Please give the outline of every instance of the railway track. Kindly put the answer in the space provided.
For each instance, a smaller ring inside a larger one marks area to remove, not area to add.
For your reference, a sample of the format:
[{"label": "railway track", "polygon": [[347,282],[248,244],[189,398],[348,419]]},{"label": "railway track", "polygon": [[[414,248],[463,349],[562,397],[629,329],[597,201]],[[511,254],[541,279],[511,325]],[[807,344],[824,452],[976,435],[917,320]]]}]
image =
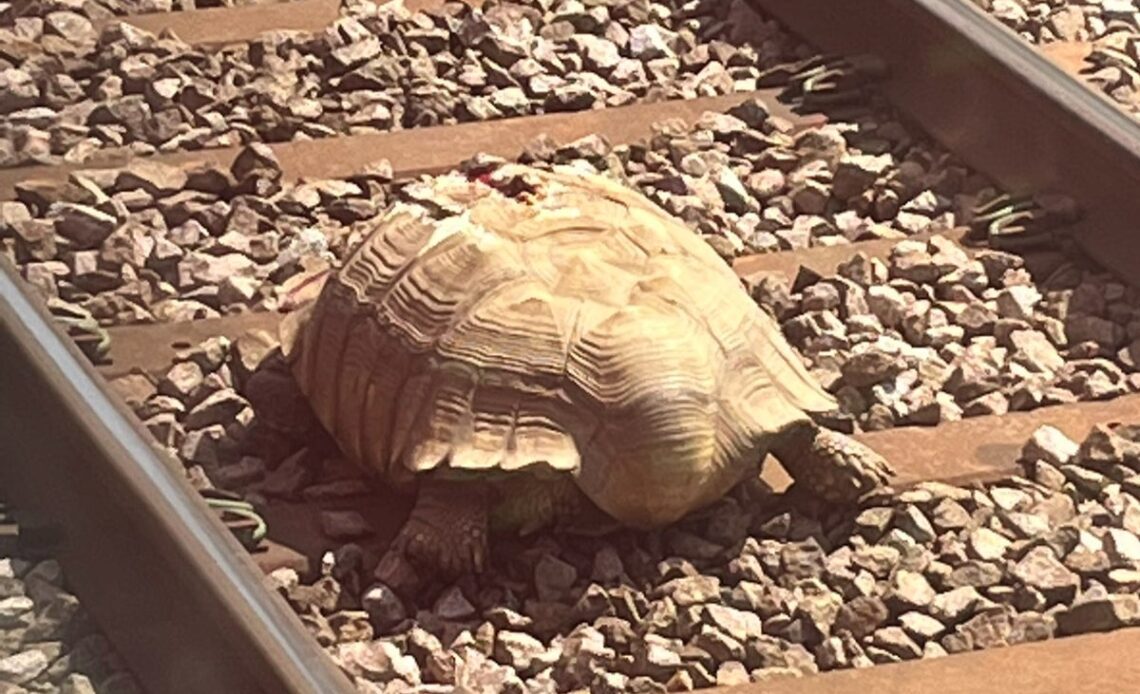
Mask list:
[{"label": "railway track", "polygon": [[[79,595],[148,691],[364,691],[461,688],[626,691],[737,685],[780,692],[955,686],[967,691],[1096,691],[1136,675],[1130,658],[1138,615],[1133,433],[1104,425],[1140,421],[1140,310],[1134,272],[1138,127],[1126,113],[1071,79],[1077,63],[1059,49],[1046,61],[976,11],[949,3],[884,1],[872,8],[756,0],[755,7],[781,22],[780,51],[801,51],[790,35],[847,60],[754,65],[741,84],[709,96],[363,134],[323,133],[311,140],[141,155],[104,148],[97,162],[7,169],[0,177],[6,238],[23,283],[5,267],[3,435],[18,462],[0,472],[16,503],[58,524],[57,552]],[[572,538],[547,536],[501,546],[492,579],[446,587],[437,603],[417,605],[372,582],[370,571],[408,506],[362,484],[326,454],[312,449],[282,461],[241,449],[241,432],[250,424],[240,385],[265,345],[249,331],[276,327],[279,288],[344,252],[375,213],[394,198],[415,199],[414,177],[444,173],[480,153],[578,163],[623,178],[690,224],[727,259],[844,407],[828,424],[854,432],[893,462],[903,492],[869,502],[857,517],[813,521],[771,495],[788,485],[778,468],[766,471],[764,488],[750,489],[663,534]],[[246,42],[265,29],[319,31],[339,14],[331,3],[299,3],[130,17],[139,26],[170,28],[190,43],[214,47]],[[17,286],[87,307],[107,329],[69,322],[79,347],[67,344]],[[266,540],[242,514],[220,521],[194,492],[212,486],[242,493],[268,525]],[[1081,213],[1045,198],[979,224],[973,207],[1001,193],[1068,195]],[[145,243],[122,222],[164,230]],[[79,349],[100,355],[98,368],[84,363]],[[656,624],[652,638],[636,630],[639,621]]]}]

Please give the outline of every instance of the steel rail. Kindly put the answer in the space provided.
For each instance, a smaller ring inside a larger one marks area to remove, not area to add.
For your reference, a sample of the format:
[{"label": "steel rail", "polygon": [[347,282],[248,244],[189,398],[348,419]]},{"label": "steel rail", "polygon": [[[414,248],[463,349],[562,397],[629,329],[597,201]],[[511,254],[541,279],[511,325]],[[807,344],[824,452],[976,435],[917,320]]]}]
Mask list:
[{"label": "steel rail", "polygon": [[78,595],[149,692],[209,693],[326,694],[354,691],[280,597],[265,589],[262,577],[249,557],[187,483],[180,470],[156,453],[153,443],[120,402],[104,392],[102,380],[39,305],[30,301],[8,259],[0,259],[0,454],[0,480],[14,505],[51,524],[58,542],[54,549]]},{"label": "steel rail", "polygon": [[822,51],[850,54],[870,53],[885,61],[890,74],[880,85],[887,98],[947,149],[1012,192],[1057,192],[1072,196],[1084,210],[1085,217],[1074,229],[1074,236],[1092,258],[1131,284],[1140,284],[1140,243],[1136,243],[1136,222],[1140,214],[1140,124],[1100,93],[1093,91],[972,4],[961,0],[863,0],[859,2],[836,2],[829,0],[748,0],[755,6]]}]

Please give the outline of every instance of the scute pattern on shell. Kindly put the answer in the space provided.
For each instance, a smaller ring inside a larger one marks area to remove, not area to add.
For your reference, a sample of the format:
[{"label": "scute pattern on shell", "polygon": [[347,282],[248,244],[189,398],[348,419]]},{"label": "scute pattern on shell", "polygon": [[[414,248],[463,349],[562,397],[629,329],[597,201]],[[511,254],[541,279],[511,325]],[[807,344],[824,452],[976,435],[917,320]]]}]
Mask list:
[{"label": "scute pattern on shell", "polygon": [[[835,401],[813,381],[771,317],[754,304],[730,269],[703,241],[640,194],[606,178],[560,168],[547,171],[509,164],[476,181],[457,174],[428,179],[432,199],[446,212],[432,216],[422,207],[397,203],[295,322],[294,337],[283,340],[297,379],[320,420],[350,457],[397,484],[439,466],[472,470],[565,472],[602,509],[635,528],[666,524],[722,495],[756,465],[776,435],[811,412],[832,409]],[[530,192],[518,191],[520,176]]]}]

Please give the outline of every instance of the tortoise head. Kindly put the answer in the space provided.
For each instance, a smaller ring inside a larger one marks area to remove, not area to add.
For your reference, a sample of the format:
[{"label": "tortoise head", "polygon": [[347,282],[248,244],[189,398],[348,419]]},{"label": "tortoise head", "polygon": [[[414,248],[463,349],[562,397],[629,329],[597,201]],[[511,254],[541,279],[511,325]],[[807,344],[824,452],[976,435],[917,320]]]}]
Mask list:
[{"label": "tortoise head", "polygon": [[316,301],[325,285],[332,275],[332,269],[326,266],[300,272],[288,279],[284,284],[278,303],[279,310],[283,312],[295,311]]},{"label": "tortoise head", "polygon": [[300,443],[306,440],[319,425],[306,397],[296,381],[285,359],[278,350],[274,350],[247,379],[243,395],[249,402],[256,416],[255,423],[260,435],[272,436],[294,443]]}]

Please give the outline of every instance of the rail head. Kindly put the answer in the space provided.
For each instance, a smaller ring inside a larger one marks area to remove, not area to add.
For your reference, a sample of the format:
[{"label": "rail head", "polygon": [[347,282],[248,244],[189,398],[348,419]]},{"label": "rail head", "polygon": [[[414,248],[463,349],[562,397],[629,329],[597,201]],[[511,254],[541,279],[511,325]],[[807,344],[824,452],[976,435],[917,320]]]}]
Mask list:
[{"label": "rail head", "polygon": [[8,259],[0,260],[0,451],[7,460],[35,460],[34,464],[0,465],[0,481],[37,516],[59,526],[58,554],[80,596],[89,595],[88,608],[123,653],[140,681],[151,691],[205,692],[330,693],[354,691],[280,598],[266,589],[262,574],[177,470],[160,456],[120,403],[104,391],[102,379],[37,304],[29,299]]}]

